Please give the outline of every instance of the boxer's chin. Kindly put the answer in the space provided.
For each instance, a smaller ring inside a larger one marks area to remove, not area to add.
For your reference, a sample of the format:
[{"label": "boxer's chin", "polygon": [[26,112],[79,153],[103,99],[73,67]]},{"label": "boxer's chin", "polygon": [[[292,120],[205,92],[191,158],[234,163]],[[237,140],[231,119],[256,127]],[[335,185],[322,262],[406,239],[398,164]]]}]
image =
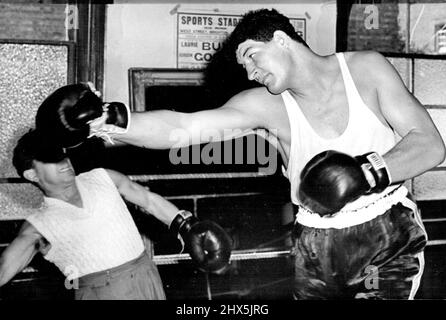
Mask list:
[{"label": "boxer's chin", "polygon": [[272,77],[268,77],[264,83],[264,85],[271,94],[276,95],[281,94],[285,89],[278,85],[277,82],[272,79]]},{"label": "boxer's chin", "polygon": [[281,94],[284,90],[285,89],[279,88],[275,87],[277,86],[269,85],[265,85],[266,89],[267,87],[268,92],[274,95],[276,95]]}]

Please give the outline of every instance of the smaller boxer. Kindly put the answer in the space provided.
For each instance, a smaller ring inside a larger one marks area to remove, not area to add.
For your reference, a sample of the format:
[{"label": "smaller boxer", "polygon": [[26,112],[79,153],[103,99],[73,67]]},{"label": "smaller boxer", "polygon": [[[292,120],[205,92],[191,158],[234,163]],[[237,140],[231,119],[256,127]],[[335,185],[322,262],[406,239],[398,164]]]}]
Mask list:
[{"label": "smaller boxer", "polygon": [[192,258],[200,270],[216,273],[222,272],[228,265],[231,250],[229,237],[221,227],[210,221],[200,221],[191,214],[178,209],[175,205],[131,180],[126,176],[116,171],[100,168],[76,175],[64,148],[48,142],[47,137],[37,130],[31,130],[22,137],[14,150],[13,163],[19,175],[33,183],[44,192],[44,202],[42,208],[37,212],[28,216],[17,236],[5,250],[0,259],[0,287],[6,283],[27,266],[37,252],[41,252],[47,260],[53,263],[71,280],[78,279],[80,288],[75,292],[75,298],[92,300],[113,299],[125,300],[130,299],[166,299],[163,287],[157,268],[153,262],[147,255],[141,237],[122,197],[141,207],[167,225],[185,244]]}]

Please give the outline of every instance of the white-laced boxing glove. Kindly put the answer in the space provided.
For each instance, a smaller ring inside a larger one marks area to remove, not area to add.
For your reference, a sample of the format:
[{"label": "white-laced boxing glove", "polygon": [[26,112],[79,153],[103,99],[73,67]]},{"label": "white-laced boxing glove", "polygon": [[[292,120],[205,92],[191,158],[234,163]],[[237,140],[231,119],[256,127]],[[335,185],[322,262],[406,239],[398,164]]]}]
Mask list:
[{"label": "white-laced boxing glove", "polygon": [[112,142],[111,135],[127,132],[130,122],[130,111],[125,104],[118,102],[112,102],[104,103],[100,97],[100,94],[91,83],[82,83],[62,87],[53,92],[41,105],[38,109],[36,117],[36,128],[42,131],[50,131],[53,136],[59,140],[64,147],[69,148],[78,145],[87,139],[92,136],[98,136],[106,140]]}]

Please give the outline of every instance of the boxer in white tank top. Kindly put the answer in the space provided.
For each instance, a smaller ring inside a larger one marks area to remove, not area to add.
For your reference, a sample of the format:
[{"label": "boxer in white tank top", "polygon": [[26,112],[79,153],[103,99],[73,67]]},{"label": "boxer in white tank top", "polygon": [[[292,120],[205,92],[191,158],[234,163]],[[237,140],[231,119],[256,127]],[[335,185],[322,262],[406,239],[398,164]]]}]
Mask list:
[{"label": "boxer in white tank top", "polygon": [[338,60],[346,93],[348,106],[348,124],[344,131],[338,137],[329,139],[321,137],[313,128],[309,123],[300,108],[297,102],[292,96],[289,91],[285,91],[281,94],[286,108],[289,120],[291,133],[291,144],[286,175],[291,184],[291,198],[294,204],[299,204],[297,197],[297,192],[300,180],[300,173],[309,160],[319,153],[323,151],[332,149],[349,154],[353,156],[365,153],[372,150],[384,154],[396,145],[397,138],[393,130],[381,122],[364,102],[361,97],[354,83],[348,68],[343,53],[337,53],[336,56]]},{"label": "boxer in white tank top", "polygon": [[17,236],[0,255],[0,288],[27,266],[37,252],[41,252],[46,260],[56,265],[66,277],[65,285],[67,289],[75,289],[75,299],[82,300],[165,300],[165,293],[157,267],[147,254],[142,238],[123,198],[141,208],[141,212],[152,215],[168,226],[173,235],[178,237],[191,257],[196,267],[205,272],[216,273],[222,272],[228,265],[230,254],[230,238],[218,224],[211,221],[201,221],[185,210],[179,210],[174,204],[114,170],[98,168],[76,175],[65,149],[38,130],[30,130],[21,137],[14,149],[13,162],[18,174],[41,189],[44,195],[42,207],[34,213],[28,216]]},{"label": "boxer in white tank top", "polygon": [[[116,140],[145,148],[164,149],[233,138],[260,129],[268,131],[282,157],[291,186],[291,200],[299,206],[300,176],[301,170],[319,151],[332,150],[342,151],[351,159],[361,158],[361,173],[357,174],[369,187],[363,184],[355,190],[359,198],[343,198],[335,193],[331,198],[340,198],[343,205],[335,214],[322,218],[311,208],[301,208],[296,217],[296,284],[295,297],[300,298],[372,297],[389,298],[413,298],[423,268],[417,257],[422,253],[426,239],[414,205],[407,196],[407,190],[400,185],[440,164],[444,160],[446,152],[444,142],[426,110],[407,89],[393,66],[379,53],[370,51],[321,56],[312,51],[291,25],[289,19],[275,10],[263,9],[249,12],[241,19],[218,55],[223,64],[214,68],[219,93],[239,92],[232,97],[222,96],[220,100],[227,101],[220,107],[200,112],[184,113],[167,110],[160,110],[132,113],[125,134],[113,129],[113,124],[101,126],[101,122],[91,121],[90,133],[103,137],[107,135]],[[383,290],[368,289],[364,286],[365,276],[370,269],[379,271],[379,278],[386,279]],[[233,76],[241,73],[245,69],[248,80],[256,82],[257,87],[242,90],[239,79],[223,78],[227,74]],[[336,172],[333,176],[341,182],[349,175]],[[414,232],[402,242],[400,230]],[[376,255],[379,250],[396,253],[387,257]],[[408,277],[405,272],[407,268],[415,272]],[[398,224],[388,224],[393,219],[398,219]],[[334,261],[325,261],[323,257],[331,257]],[[334,269],[320,268],[331,264]],[[390,270],[398,270],[395,278]],[[339,183],[333,182],[331,186],[338,187]],[[234,54],[239,65],[234,64]],[[391,225],[399,227],[392,230]]]},{"label": "boxer in white tank top", "polygon": [[[406,298],[413,299],[418,288],[424,267],[424,257],[421,250],[428,238],[415,204],[408,196],[408,190],[399,184],[390,186],[380,193],[363,196],[347,205],[339,212],[330,217],[321,217],[318,213],[310,212],[301,205],[297,196],[301,172],[307,163],[317,154],[323,151],[332,149],[354,156],[374,149],[383,155],[396,144],[397,138],[392,129],[382,123],[362,100],[349,71],[343,53],[337,53],[348,104],[348,124],[344,132],[335,138],[327,139],[317,134],[308,122],[297,103],[288,91],[281,93],[289,117],[291,132],[291,143],[288,166],[284,172],[291,184],[291,200],[300,207],[296,217],[294,256],[296,256],[294,294],[296,299],[341,298]],[[378,285],[367,289],[364,283],[375,275],[381,277],[381,290]],[[416,226],[415,230],[406,241],[400,239],[399,230],[404,229],[410,230],[412,225]],[[392,257],[395,251],[407,246],[411,251],[399,257]],[[404,276],[398,277],[388,270],[399,268]],[[393,252],[387,256],[381,256],[378,261],[373,258],[385,251]],[[402,242],[396,247],[392,244],[394,237]],[[342,280],[332,278],[332,274],[339,274]],[[390,288],[398,283],[398,290]],[[367,248],[367,254],[363,254],[363,249]],[[387,274],[389,278],[393,277],[391,281],[386,278]],[[405,215],[412,215],[409,219]],[[309,264],[315,267],[308,268]]]}]

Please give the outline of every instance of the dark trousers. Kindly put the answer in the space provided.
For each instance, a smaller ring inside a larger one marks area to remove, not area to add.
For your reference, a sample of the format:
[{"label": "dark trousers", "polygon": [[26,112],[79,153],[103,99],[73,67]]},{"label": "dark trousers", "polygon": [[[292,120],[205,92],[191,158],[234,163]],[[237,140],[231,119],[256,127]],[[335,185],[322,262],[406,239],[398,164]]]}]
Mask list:
[{"label": "dark trousers", "polygon": [[405,205],[399,203],[395,205],[385,213],[368,222],[358,225],[341,229],[319,229],[296,224],[294,232],[294,246],[292,253],[295,259],[295,272],[294,293],[295,299],[412,299],[417,291],[424,268],[424,259],[423,250],[427,242],[427,236],[415,203],[406,198]]}]

